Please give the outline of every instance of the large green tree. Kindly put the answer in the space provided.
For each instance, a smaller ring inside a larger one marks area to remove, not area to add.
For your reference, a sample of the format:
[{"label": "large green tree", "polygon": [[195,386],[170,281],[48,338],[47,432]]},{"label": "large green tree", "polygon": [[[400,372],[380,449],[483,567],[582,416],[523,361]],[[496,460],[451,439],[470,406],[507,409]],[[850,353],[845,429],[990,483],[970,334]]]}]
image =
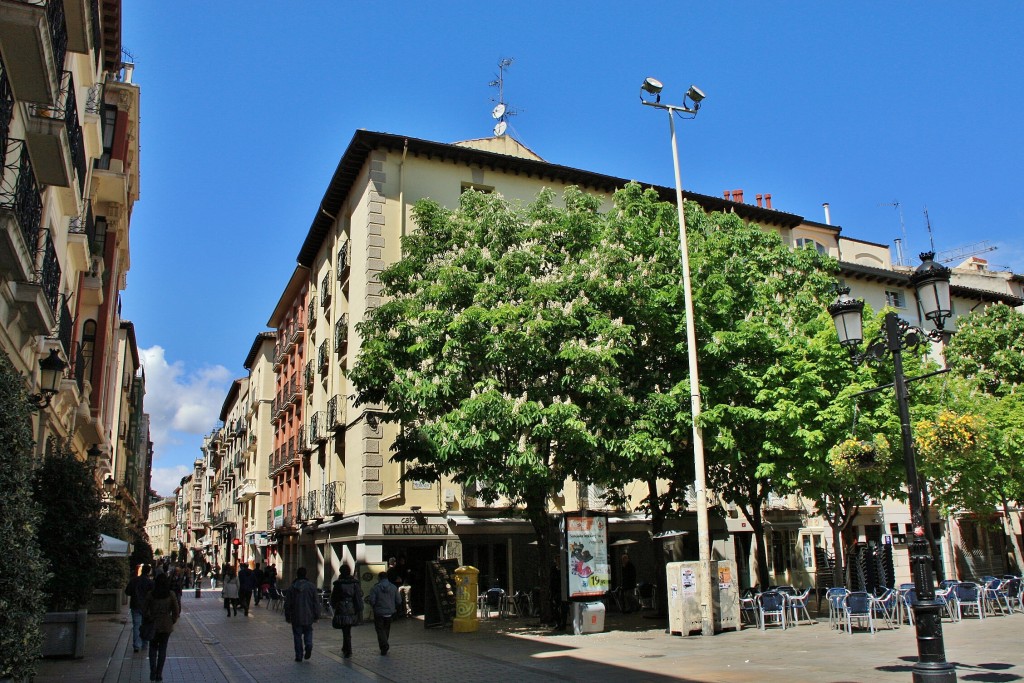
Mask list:
[{"label": "large green tree", "polygon": [[788,493],[791,473],[807,448],[805,431],[825,400],[811,343],[821,324],[821,312],[832,296],[836,263],[812,249],[790,249],[776,232],[745,223],[734,214],[694,214],[690,224],[694,293],[704,408],[702,421],[707,449],[709,484],[728,500],[735,502],[755,533],[758,579],[763,586],[770,583],[764,537],[763,507],[770,493]]},{"label": "large green tree", "polygon": [[587,297],[595,274],[582,267],[600,232],[599,200],[570,188],[563,195],[564,208],[556,205],[553,193],[544,191],[533,204],[519,208],[498,195],[464,192],[457,210],[448,210],[431,201],[421,201],[413,208],[417,230],[403,240],[403,258],[380,274],[386,300],[358,326],[364,342],[350,376],[357,389],[357,402],[383,407],[382,417],[400,423],[394,458],[410,464],[406,476],[419,479],[449,476],[461,484],[479,486],[483,497],[501,496],[522,506],[538,537],[538,585],[548,587],[551,523],[547,506],[552,493],[561,489],[566,478],[586,471],[599,445],[596,432],[614,409],[619,389],[613,369],[627,335],[626,327]]},{"label": "large green tree", "polygon": [[33,500],[31,484],[33,442],[29,406],[23,387],[23,380],[13,368],[6,354],[0,352],[0,492],[0,605],[0,679],[27,680],[34,674],[41,647],[40,624],[45,607],[45,597],[40,587],[47,577],[45,564],[36,539],[36,532],[40,519],[38,509]]}]

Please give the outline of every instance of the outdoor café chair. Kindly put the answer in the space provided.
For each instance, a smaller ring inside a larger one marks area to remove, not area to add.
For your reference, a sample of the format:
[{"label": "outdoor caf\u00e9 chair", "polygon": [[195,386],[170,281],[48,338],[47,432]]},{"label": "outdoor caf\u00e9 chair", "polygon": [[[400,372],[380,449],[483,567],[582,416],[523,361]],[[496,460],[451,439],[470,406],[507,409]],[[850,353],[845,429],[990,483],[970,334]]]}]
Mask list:
[{"label": "outdoor caf\u00e9 chair", "polygon": [[914,625],[914,607],[918,603],[916,589],[912,587],[904,591],[901,590],[903,601],[903,606],[906,612],[908,624]]},{"label": "outdoor caf\u00e9 chair", "polygon": [[961,582],[956,585],[954,589],[956,598],[958,619],[962,619],[965,612],[969,610],[973,610],[979,619],[984,619],[984,612],[982,588],[977,584],[966,582]]},{"label": "outdoor caf\u00e9 chair", "polygon": [[995,609],[999,609],[1000,614],[1004,615],[1008,612],[1012,613],[1006,594],[1001,590],[1003,581],[993,577],[988,580],[984,587],[985,601],[987,609],[991,609],[993,616],[995,613]]},{"label": "outdoor caf\u00e9 chair", "polygon": [[937,602],[942,605],[949,617],[953,621],[957,621],[957,614],[955,590],[956,581],[952,584],[942,589],[936,590],[935,597]]},{"label": "outdoor caf\u00e9 chair", "polygon": [[1024,611],[1021,602],[1021,587],[1022,581],[1018,576],[1013,578],[1008,578],[1000,587],[1000,591],[1004,594],[1010,613],[1014,613],[1014,604],[1020,610]]},{"label": "outdoor caf\u00e9 chair", "polygon": [[790,609],[793,625],[796,626],[799,624],[799,614],[801,610],[809,624],[812,620],[807,609],[807,603],[811,588],[807,587],[802,593],[787,595],[787,602]]},{"label": "outdoor caf\u00e9 chair", "polygon": [[492,611],[497,612],[499,618],[504,616],[503,612],[504,606],[505,591],[499,587],[494,587],[489,589],[485,592],[484,607],[484,618],[490,618]]},{"label": "outdoor caf\u00e9 chair", "polygon": [[845,596],[843,603],[843,610],[845,618],[847,631],[852,634],[853,622],[867,620],[872,635],[875,631],[872,606],[872,596],[866,592],[862,591],[852,592]]},{"label": "outdoor caf\u00e9 chair", "polygon": [[898,627],[900,618],[899,611],[899,605],[900,595],[898,591],[894,589],[885,589],[882,595],[871,599],[871,606],[873,613],[880,614],[888,626],[892,628]]},{"label": "outdoor caf\u00e9 chair", "polygon": [[842,603],[849,591],[843,587],[835,587],[827,589],[826,598],[829,609],[829,620],[830,628],[835,628],[839,627],[842,610]]},{"label": "outdoor caf\u00e9 chair", "polygon": [[748,588],[743,594],[740,599],[741,619],[747,618],[752,625],[760,628],[759,609],[756,594]]},{"label": "outdoor caf\u00e9 chair", "polygon": [[785,630],[786,624],[787,596],[777,591],[771,590],[757,595],[761,631],[766,629],[769,620],[773,620]]}]

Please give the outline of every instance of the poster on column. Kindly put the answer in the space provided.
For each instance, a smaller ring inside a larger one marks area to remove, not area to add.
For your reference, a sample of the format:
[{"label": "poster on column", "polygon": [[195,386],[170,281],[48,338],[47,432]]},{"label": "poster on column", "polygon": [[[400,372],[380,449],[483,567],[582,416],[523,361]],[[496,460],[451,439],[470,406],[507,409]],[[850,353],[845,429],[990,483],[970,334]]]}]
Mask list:
[{"label": "poster on column", "polygon": [[608,557],[607,532],[608,521],[606,514],[584,511],[582,512],[566,513],[564,518],[566,563],[568,578],[568,596],[570,600],[602,596],[609,590],[610,576],[610,569]]}]

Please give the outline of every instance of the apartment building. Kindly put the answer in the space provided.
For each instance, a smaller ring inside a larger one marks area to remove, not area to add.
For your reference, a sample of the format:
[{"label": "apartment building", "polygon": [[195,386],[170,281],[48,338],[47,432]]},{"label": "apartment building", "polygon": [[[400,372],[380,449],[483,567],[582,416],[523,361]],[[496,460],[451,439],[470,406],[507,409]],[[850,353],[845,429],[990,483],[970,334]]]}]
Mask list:
[{"label": "apartment building", "polygon": [[[134,66],[121,61],[121,0],[0,0],[0,285],[0,349],[10,357],[38,408],[33,417],[39,458],[64,443],[82,460],[92,457],[107,509],[119,509],[133,528],[142,531],[148,488],[148,426],[143,418],[142,388],[134,374],[139,369],[132,331],[120,317],[120,297],[129,267],[129,228],[132,206],[139,196],[138,143],[140,89],[132,80]],[[41,361],[59,369],[59,382],[43,388]]]},{"label": "apartment building", "polygon": [[271,505],[271,488],[269,475],[273,452],[273,415],[276,380],[274,369],[277,337],[275,332],[258,333],[243,364],[247,372],[248,400],[244,418],[247,422],[246,449],[239,476],[241,483],[237,501],[239,516],[244,520],[242,560],[262,565],[268,563],[269,530],[273,528],[273,511]]},{"label": "apartment building", "polygon": [[[341,159],[298,252],[298,263],[267,323],[277,332],[273,350],[272,451],[267,454],[271,503],[264,529],[246,527],[246,539],[266,543],[259,556],[286,577],[303,564],[320,585],[329,586],[342,563],[381,566],[389,557],[403,557],[414,567],[431,558],[455,557],[480,569],[485,582],[498,581],[509,590],[533,587],[537,554],[530,525],[516,516],[507,501],[485,502],[473,490],[443,479],[440,483],[404,481],[402,468],[389,457],[397,428],[378,419],[383,406],[354,406],[347,373],[361,346],[355,327],[381,300],[380,271],[400,258],[400,239],[414,229],[410,211],[417,200],[427,197],[453,208],[466,187],[497,192],[512,200],[531,201],[544,186],[559,192],[572,184],[611,203],[611,194],[628,180],[550,164],[508,136],[448,144],[358,130]],[[771,208],[770,195],[759,196],[756,206],[743,202],[742,191],[720,197],[684,192],[707,211],[728,211],[778,233],[792,248],[815,248],[840,260],[840,279],[875,309],[890,305],[912,324],[923,324],[909,280],[911,269],[893,263],[888,246],[842,235],[842,228]],[[765,506],[769,572],[778,583],[814,584],[819,549],[831,549],[831,530],[799,496],[771,496]],[[711,496],[722,513],[713,517],[713,554],[739,562],[741,585],[753,583],[753,534],[733,503]],[[854,533],[864,542],[888,540],[898,548],[910,519],[905,505],[888,499],[865,506],[854,523]],[[1008,287],[991,289],[953,279],[954,318],[946,325],[955,329],[956,317],[978,306],[1000,301],[1019,307],[1024,301]],[[581,487],[570,481],[551,501],[551,512],[605,506],[599,487]],[[619,537],[645,538],[650,525],[631,503],[611,511],[611,533]],[[947,521],[934,516],[932,521],[951,567],[955,534],[947,533]],[[665,544],[674,554],[691,553],[695,532],[685,541]],[[697,531],[693,514],[674,521],[678,530]],[[904,552],[896,552],[898,577],[909,578]],[[267,432],[253,433],[248,424],[258,453],[266,449]],[[665,201],[675,201],[675,188],[654,187]],[[215,439],[224,439],[232,424],[229,418]],[[654,569],[639,558],[641,575]],[[1019,286],[1019,276],[1004,279]]]},{"label": "apartment building", "polygon": [[177,527],[177,501],[175,497],[169,497],[160,500],[149,506],[145,530],[155,556],[160,557],[168,557],[178,549],[177,542],[174,532]]}]

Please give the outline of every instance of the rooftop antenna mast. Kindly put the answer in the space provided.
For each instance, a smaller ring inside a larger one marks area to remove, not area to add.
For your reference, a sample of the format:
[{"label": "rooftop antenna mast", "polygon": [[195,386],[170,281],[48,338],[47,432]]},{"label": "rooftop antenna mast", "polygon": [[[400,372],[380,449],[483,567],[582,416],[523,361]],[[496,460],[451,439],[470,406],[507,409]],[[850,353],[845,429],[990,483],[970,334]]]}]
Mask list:
[{"label": "rooftop antenna mast", "polygon": [[898,199],[891,202],[880,204],[880,206],[889,206],[895,208],[899,216],[902,239],[896,239],[897,253],[897,263],[902,266],[907,264],[905,260],[905,253],[909,251],[909,244],[907,236],[901,204]]},{"label": "rooftop antenna mast", "polygon": [[926,226],[929,237],[930,247],[930,251],[934,253],[935,251],[934,238],[931,226],[928,211],[926,206],[923,211],[926,222]]},{"label": "rooftop antenna mast", "polygon": [[498,122],[494,125],[493,135],[499,137],[504,135],[508,126],[507,119],[517,113],[515,110],[507,106],[504,99],[504,72],[510,67],[513,62],[513,58],[504,58],[499,61],[498,65],[499,71],[495,79],[489,83],[489,87],[498,87],[498,104],[492,109],[492,118]]}]

